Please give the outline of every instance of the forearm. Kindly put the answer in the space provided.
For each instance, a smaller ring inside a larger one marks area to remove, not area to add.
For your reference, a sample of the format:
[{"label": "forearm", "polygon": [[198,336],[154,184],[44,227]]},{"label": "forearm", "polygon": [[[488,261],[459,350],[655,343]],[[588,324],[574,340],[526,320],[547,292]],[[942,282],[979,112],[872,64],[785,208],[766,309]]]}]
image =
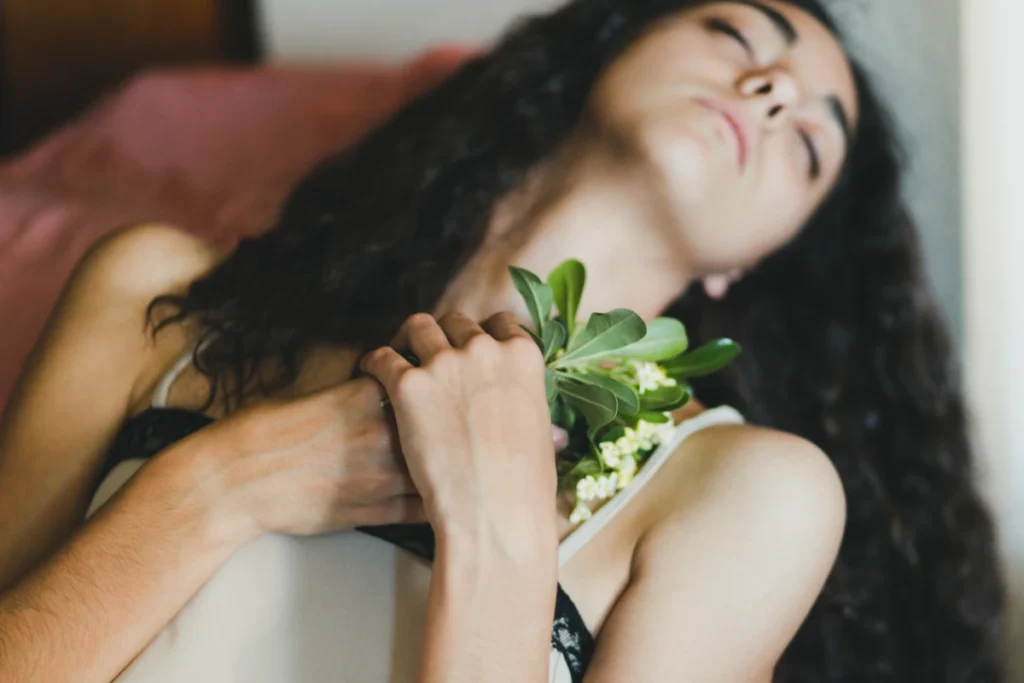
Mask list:
[{"label": "forearm", "polygon": [[0,597],[0,680],[91,683],[108,683],[129,663],[246,538],[241,527],[175,484],[175,466],[161,456],[148,465],[152,469],[130,482],[47,562]]},{"label": "forearm", "polygon": [[557,587],[557,546],[539,553],[533,562],[522,564],[513,563],[474,544],[452,543],[440,535],[426,614],[425,632],[418,683],[546,683],[549,669],[551,631]]}]

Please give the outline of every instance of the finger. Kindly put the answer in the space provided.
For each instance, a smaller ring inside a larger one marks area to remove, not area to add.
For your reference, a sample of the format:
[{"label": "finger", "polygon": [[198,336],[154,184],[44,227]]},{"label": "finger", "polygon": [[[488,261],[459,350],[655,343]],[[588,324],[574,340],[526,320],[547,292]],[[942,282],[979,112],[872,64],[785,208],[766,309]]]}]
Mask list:
[{"label": "finger", "polygon": [[428,362],[439,352],[452,347],[445,333],[435,319],[430,314],[420,313],[409,317],[396,334],[392,341],[391,346],[400,350],[411,350],[418,358],[423,365]]},{"label": "finger", "polygon": [[503,312],[492,315],[484,324],[484,327],[492,336],[501,341],[505,341],[517,336],[530,337],[529,333],[522,327],[514,314],[510,312]]},{"label": "finger", "polygon": [[361,506],[355,510],[350,510],[348,515],[355,526],[375,526],[406,523],[423,523],[427,521],[422,499],[417,495],[404,495],[394,497],[372,505]]},{"label": "finger", "polygon": [[487,333],[480,325],[467,316],[461,313],[450,313],[442,317],[439,323],[447,337],[453,345],[460,348],[465,346],[473,337]]},{"label": "finger", "polygon": [[379,415],[382,407],[382,402],[387,395],[382,383],[374,377],[368,376],[363,376],[339,386],[333,390],[341,403],[340,408],[354,415],[367,416]]},{"label": "finger", "polygon": [[365,373],[378,381],[388,393],[392,393],[397,382],[404,373],[413,368],[412,364],[398,353],[394,348],[386,346],[379,348],[364,356],[360,362],[360,369]]}]

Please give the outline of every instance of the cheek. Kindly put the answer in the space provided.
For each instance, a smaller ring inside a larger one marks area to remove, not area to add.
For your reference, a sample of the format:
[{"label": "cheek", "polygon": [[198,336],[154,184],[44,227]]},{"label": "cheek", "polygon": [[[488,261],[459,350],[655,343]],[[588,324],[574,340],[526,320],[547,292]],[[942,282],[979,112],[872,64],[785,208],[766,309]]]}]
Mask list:
[{"label": "cheek", "polygon": [[612,126],[635,126],[651,116],[656,116],[699,92],[707,93],[709,89],[717,89],[716,83],[729,76],[723,72],[722,60],[714,58],[706,36],[692,25],[683,23],[658,30],[641,39],[615,61],[598,80],[591,96],[591,107],[596,119]]}]

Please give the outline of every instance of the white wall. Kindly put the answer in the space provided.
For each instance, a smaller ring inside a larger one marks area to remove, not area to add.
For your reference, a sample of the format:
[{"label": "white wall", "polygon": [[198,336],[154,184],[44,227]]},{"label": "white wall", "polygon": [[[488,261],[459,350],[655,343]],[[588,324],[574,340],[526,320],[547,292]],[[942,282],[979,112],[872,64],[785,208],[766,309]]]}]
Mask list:
[{"label": "white wall", "polygon": [[909,155],[905,194],[921,231],[929,274],[941,305],[958,340],[962,338],[962,287],[959,174],[960,170],[960,9],[958,0],[824,0],[832,7],[849,39],[852,50],[866,65],[894,113],[901,136]]},{"label": "white wall", "polygon": [[264,38],[271,58],[280,61],[314,61],[342,57],[369,58],[392,61],[407,57],[440,42],[458,42],[475,43],[492,40],[517,15],[545,10],[561,4],[561,0],[396,0],[258,0]]},{"label": "white wall", "polygon": [[1020,187],[1024,173],[1024,104],[1020,67],[1024,62],[1024,44],[1018,30],[1024,23],[1024,8],[1018,0],[963,0],[964,136],[964,257],[966,316],[965,354],[970,396],[976,413],[979,443],[988,469],[987,485],[994,507],[1000,512],[1003,545],[1008,561],[1008,576],[1018,601],[1014,641],[1018,682],[1024,683],[1024,442],[1024,409],[1021,389],[1024,385],[1024,198]]}]

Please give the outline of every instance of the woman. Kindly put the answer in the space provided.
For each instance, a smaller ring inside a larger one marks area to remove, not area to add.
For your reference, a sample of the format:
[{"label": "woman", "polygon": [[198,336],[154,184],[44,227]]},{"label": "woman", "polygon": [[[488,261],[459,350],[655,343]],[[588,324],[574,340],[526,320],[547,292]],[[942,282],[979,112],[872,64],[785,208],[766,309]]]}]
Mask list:
[{"label": "woman", "polygon": [[[1,532],[0,672],[12,679],[106,681],[130,663],[124,680],[445,680],[667,680],[906,681],[999,681],[1003,600],[989,520],[973,488],[963,412],[944,331],[922,286],[915,235],[899,198],[892,135],[864,77],[846,58],[825,14],[815,2],[629,2],[582,0],[517,28],[495,49],[407,108],[351,151],[322,165],[297,189],[276,229],[224,256],[172,230],[144,226],[104,242],[78,269],[6,416],[0,447],[0,514],[16,521]],[[568,256],[581,259],[590,271],[586,310],[628,307],[650,319],[668,307],[698,339],[730,335],[748,350],[733,370],[697,388],[711,410],[686,420],[652,473],[575,532],[562,507],[550,515],[552,455],[538,382],[539,362],[503,310],[521,310],[505,273],[511,262],[541,273]],[[389,435],[380,403],[382,383],[393,400],[399,444]],[[416,374],[386,347],[397,329],[393,344],[425,359]],[[413,527],[382,525],[428,519],[436,533],[436,548]],[[827,584],[843,528],[844,506],[837,470],[850,500],[846,536]],[[435,557],[431,572],[396,544]],[[76,529],[101,477],[88,523]],[[743,425],[727,403],[741,409],[759,428]],[[147,312],[158,334],[138,329]],[[347,381],[358,364],[370,377]]]}]

